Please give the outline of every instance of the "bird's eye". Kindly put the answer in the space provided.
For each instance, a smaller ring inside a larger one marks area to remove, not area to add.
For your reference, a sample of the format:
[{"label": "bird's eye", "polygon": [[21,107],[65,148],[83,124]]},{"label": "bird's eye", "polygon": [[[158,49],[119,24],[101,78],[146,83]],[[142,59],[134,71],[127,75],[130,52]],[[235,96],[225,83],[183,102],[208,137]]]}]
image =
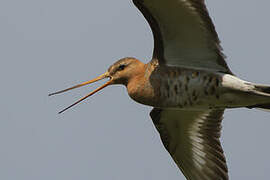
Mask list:
[{"label": "bird's eye", "polygon": [[121,64],[120,66],[119,64],[118,70],[120,71],[124,69],[125,69],[126,65],[125,64]]}]

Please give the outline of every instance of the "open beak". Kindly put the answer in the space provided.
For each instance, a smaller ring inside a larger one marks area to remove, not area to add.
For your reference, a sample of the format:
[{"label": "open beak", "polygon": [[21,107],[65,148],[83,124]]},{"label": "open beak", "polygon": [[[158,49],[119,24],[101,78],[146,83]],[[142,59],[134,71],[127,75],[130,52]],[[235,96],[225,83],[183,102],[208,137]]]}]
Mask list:
[{"label": "open beak", "polygon": [[62,113],[72,107],[89,97],[99,91],[111,84],[112,84],[112,79],[108,74],[108,72],[107,72],[103,74],[94,79],[90,80],[74,86],[60,91],[58,91],[54,93],[49,94],[49,96],[50,96],[62,93],[70,90],[84,86],[106,78],[110,78],[111,79],[104,84],[88,94],[66,108],[59,112],[59,114]]}]

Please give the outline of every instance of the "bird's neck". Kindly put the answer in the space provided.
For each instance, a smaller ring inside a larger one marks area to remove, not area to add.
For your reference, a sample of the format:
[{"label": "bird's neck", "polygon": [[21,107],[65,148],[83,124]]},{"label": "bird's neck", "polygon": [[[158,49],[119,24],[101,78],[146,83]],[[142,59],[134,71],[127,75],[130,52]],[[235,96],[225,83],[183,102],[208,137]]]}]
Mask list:
[{"label": "bird's neck", "polygon": [[140,68],[140,72],[138,73],[129,80],[127,86],[128,93],[131,98],[137,102],[147,105],[152,105],[151,101],[152,102],[154,98],[154,89],[150,83],[149,79],[155,67],[149,63],[148,64],[144,64],[143,68]]}]

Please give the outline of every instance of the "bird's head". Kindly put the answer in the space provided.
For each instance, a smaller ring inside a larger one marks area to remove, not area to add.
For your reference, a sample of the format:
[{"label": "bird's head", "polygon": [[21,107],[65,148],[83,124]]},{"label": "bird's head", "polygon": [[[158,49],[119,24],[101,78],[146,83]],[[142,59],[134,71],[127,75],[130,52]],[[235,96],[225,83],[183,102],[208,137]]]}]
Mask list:
[{"label": "bird's head", "polygon": [[54,93],[49,94],[49,97],[50,96],[62,93],[70,90],[90,84],[100,80],[108,78],[109,80],[104,84],[77,101],[68,107],[58,113],[61,113],[72,107],[87,98],[104,88],[110,85],[116,84],[120,84],[127,85],[130,80],[138,75],[144,71],[145,64],[138,60],[134,58],[131,58],[127,57],[129,58],[124,58],[117,61],[114,64],[110,66],[106,72],[99,76],[93,79],[74,86]]},{"label": "bird's head", "polygon": [[108,68],[107,72],[112,84],[120,84],[127,85],[127,84],[130,80],[131,79],[140,73],[144,68],[144,63],[134,58],[124,58],[117,61],[112,65]]}]

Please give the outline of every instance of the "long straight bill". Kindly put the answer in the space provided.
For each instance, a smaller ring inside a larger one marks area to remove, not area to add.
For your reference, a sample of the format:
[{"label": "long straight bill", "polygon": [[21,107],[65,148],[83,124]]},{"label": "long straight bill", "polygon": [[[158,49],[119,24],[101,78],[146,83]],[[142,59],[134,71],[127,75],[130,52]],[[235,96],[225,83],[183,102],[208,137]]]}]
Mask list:
[{"label": "long straight bill", "polygon": [[84,100],[94,94],[107,86],[111,84],[111,81],[106,82],[104,85],[103,85],[93,91],[84,97],[80,99],[71,105],[59,112],[59,114],[60,114],[72,107]]},{"label": "long straight bill", "polygon": [[[49,96],[50,96],[62,93],[76,88],[84,86],[88,84],[90,84],[103,79],[109,77],[107,72],[103,74],[94,79],[82,83],[66,89],[49,94]],[[59,112],[59,114],[63,112],[77,104],[87,98],[104,88],[112,83],[112,80],[109,80],[109,81],[105,83],[105,84],[98,88],[93,91],[84,97],[80,99],[71,105]]]},{"label": "long straight bill", "polygon": [[70,90],[84,86],[88,84],[90,84],[103,79],[109,76],[107,76],[107,73],[106,73],[105,73],[101,75],[96,78],[89,81],[84,82],[82,83],[69,88],[59,91],[49,94],[49,96],[50,96],[62,93]]}]

